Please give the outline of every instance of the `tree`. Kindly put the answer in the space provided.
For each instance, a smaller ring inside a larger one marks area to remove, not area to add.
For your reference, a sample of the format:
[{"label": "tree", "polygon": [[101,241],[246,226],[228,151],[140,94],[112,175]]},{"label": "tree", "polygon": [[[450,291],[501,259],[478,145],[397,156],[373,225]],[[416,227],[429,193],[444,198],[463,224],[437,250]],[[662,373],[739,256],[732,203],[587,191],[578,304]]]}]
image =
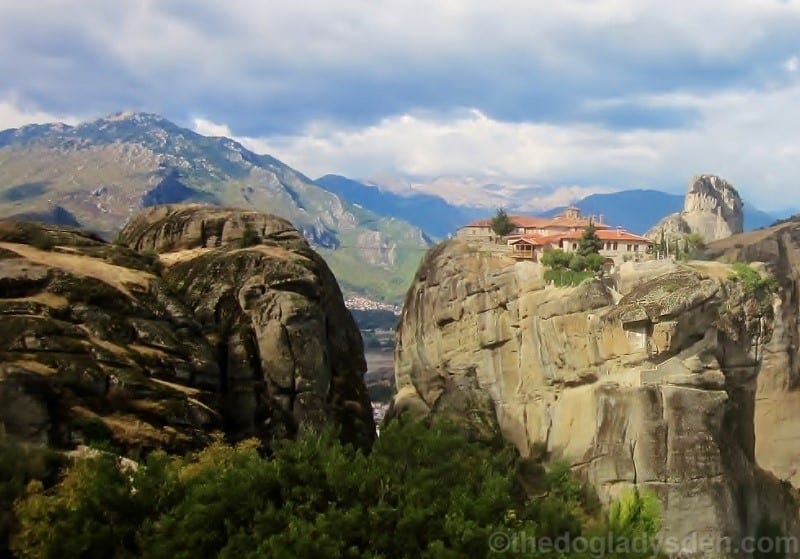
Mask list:
[{"label": "tree", "polygon": [[261,243],[261,238],[258,232],[253,228],[251,224],[247,223],[243,230],[241,242],[241,246],[245,248],[257,245]]},{"label": "tree", "polygon": [[542,256],[541,261],[542,265],[553,269],[566,268],[570,265],[571,255],[560,249],[554,249],[550,250],[546,250]]},{"label": "tree", "polygon": [[693,254],[705,248],[705,243],[703,237],[698,233],[694,232],[688,234],[685,238],[685,246],[687,254]]},{"label": "tree", "polygon": [[620,543],[628,542],[630,548],[621,555],[629,559],[639,557],[643,559],[656,556],[656,537],[661,527],[661,517],[660,504],[655,494],[649,491],[634,488],[622,494],[619,499],[611,505],[608,516],[607,528]]},{"label": "tree", "polygon": [[591,254],[599,254],[600,250],[602,249],[603,245],[597,234],[596,227],[590,222],[585,228],[581,237],[577,251],[579,255],[585,257]]},{"label": "tree", "polygon": [[668,248],[666,236],[664,228],[662,226],[660,233],[660,240],[658,246],[658,250],[662,257],[666,257],[667,252]]},{"label": "tree", "polygon": [[579,536],[584,519],[597,512],[587,512],[581,485],[566,468],[541,480],[545,495],[528,501],[518,478],[518,458],[512,447],[476,441],[458,426],[443,421],[430,424],[397,420],[384,429],[369,455],[340,442],[334,431],[304,431],[297,440],[277,443],[269,457],[262,457],[253,441],[232,447],[218,442],[192,457],[171,457],[156,451],[133,472],[121,470],[114,456],[105,455],[75,464],[52,491],[34,491],[16,506],[21,528],[14,539],[14,550],[21,558],[66,559],[87,557],[173,559],[200,557],[251,559],[263,557],[346,557],[350,558],[487,557],[492,533],[526,533],[555,537],[568,533]]},{"label": "tree", "polygon": [[491,227],[495,234],[499,236],[505,236],[511,233],[516,227],[513,222],[512,222],[503,208],[499,208],[491,222]]},{"label": "tree", "polygon": [[11,534],[17,529],[17,520],[13,513],[14,502],[23,497],[29,483],[37,483],[45,487],[53,486],[58,480],[59,471],[66,463],[66,457],[57,451],[13,442],[0,436],[0,558],[13,557],[8,547]]},{"label": "tree", "polygon": [[587,262],[586,257],[580,254],[576,254],[571,257],[569,264],[569,268],[573,271],[576,272],[581,272],[585,270],[587,266]]},{"label": "tree", "polygon": [[[491,539],[492,534],[525,534],[543,538],[578,537],[592,528],[628,537],[655,534],[659,525],[657,504],[638,494],[624,498],[604,524],[596,495],[573,476],[568,463],[557,463],[547,470],[540,464],[527,471],[511,446],[482,442],[452,423],[437,421],[432,424],[399,420],[390,423],[369,453],[341,443],[333,430],[301,432],[297,440],[277,443],[266,458],[253,440],[233,447],[218,441],[197,454],[176,458],[156,451],[134,470],[123,470],[114,456],[107,454],[74,463],[51,491],[31,486],[27,497],[15,505],[20,527],[13,541],[14,552],[22,559],[76,559],[86,557],[176,559],[203,557],[254,559],[263,557],[432,558],[498,557],[490,547],[510,542]],[[523,489],[523,479],[535,497],[527,497]]]},{"label": "tree", "polygon": [[585,259],[586,267],[590,270],[594,272],[598,272],[602,269],[605,262],[606,262],[606,258],[598,253],[593,253],[586,256]]}]

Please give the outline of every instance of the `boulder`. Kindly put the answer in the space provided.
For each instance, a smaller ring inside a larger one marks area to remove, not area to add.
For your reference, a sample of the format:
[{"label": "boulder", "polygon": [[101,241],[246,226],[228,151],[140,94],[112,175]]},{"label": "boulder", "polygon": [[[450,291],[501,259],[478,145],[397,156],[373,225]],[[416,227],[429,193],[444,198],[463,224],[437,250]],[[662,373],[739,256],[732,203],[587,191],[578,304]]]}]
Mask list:
[{"label": "boulder", "polygon": [[[365,367],[360,334],[344,304],[336,281],[324,262],[289,223],[274,216],[214,208],[179,206],[149,209],[134,218],[114,245],[73,229],[0,220],[0,326],[5,334],[0,340],[0,432],[8,436],[67,449],[100,439],[131,456],[157,448],[180,452],[206,445],[215,431],[224,431],[232,441],[255,436],[265,441],[293,435],[301,425],[336,425],[347,440],[368,447],[375,435],[363,375]],[[242,235],[246,227],[254,228],[253,246],[242,247]]]}]

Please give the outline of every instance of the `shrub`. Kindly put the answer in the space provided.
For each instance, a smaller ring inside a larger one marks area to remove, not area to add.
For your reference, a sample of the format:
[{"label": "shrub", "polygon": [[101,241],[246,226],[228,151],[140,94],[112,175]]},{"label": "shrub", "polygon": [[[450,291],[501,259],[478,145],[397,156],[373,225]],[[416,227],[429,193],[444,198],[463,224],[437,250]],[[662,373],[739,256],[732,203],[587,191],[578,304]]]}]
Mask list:
[{"label": "shrub", "polygon": [[84,441],[86,445],[102,449],[106,449],[110,447],[113,440],[113,435],[110,429],[104,421],[98,417],[80,417],[73,422],[73,426],[83,434]]},{"label": "shrub", "polygon": [[244,248],[253,246],[257,245],[261,243],[261,237],[257,231],[249,223],[245,225],[242,235],[241,246]]},{"label": "shrub", "polygon": [[554,249],[545,251],[541,258],[541,262],[544,266],[555,269],[568,267],[571,259],[571,255],[563,250],[561,249]]},{"label": "shrub", "polygon": [[598,272],[602,269],[605,262],[606,262],[606,258],[597,253],[593,253],[586,256],[586,266],[589,270],[594,272]]},{"label": "shrub", "polygon": [[569,264],[569,269],[575,272],[580,272],[586,270],[587,266],[587,260],[585,256],[578,254],[576,254],[571,257]]},{"label": "shrub", "polygon": [[630,542],[638,539],[643,542],[649,541],[648,549],[637,549],[632,553],[624,555],[628,557],[650,558],[656,556],[655,539],[661,527],[661,519],[660,504],[654,493],[634,488],[621,495],[618,501],[612,504],[609,510],[607,525],[609,531],[616,537],[627,538]]},{"label": "shrub", "polygon": [[740,282],[745,291],[748,295],[755,296],[760,300],[764,300],[771,294],[776,292],[779,286],[776,278],[769,274],[762,276],[759,272],[743,262],[738,262],[733,264],[729,275],[729,279]]},{"label": "shrub", "polygon": [[588,279],[594,277],[594,273],[590,271],[584,271],[578,272],[568,269],[550,269],[545,271],[544,278],[546,282],[551,282],[558,287],[569,287],[576,286]]},{"label": "shrub", "polygon": [[30,244],[34,247],[40,250],[47,251],[52,250],[56,245],[55,241],[45,232],[40,230],[35,230],[31,232],[30,239]]},{"label": "shrub", "polygon": [[[75,464],[52,492],[35,487],[16,507],[22,526],[13,541],[15,551],[24,558],[141,557],[172,559],[207,557],[247,559],[262,557],[397,557],[488,557],[491,533],[534,534],[538,537],[578,536],[597,514],[596,500],[572,475],[567,465],[556,465],[547,473],[535,468],[537,496],[528,500],[521,486],[516,453],[510,448],[482,444],[449,423],[424,424],[395,421],[386,427],[369,454],[340,443],[332,431],[302,433],[298,440],[276,444],[270,457],[262,457],[252,441],[232,447],[217,442],[193,457],[172,457],[156,452],[134,470],[122,471],[114,457],[105,455]],[[634,530],[649,524],[627,522]]]},{"label": "shrub", "polygon": [[17,528],[17,522],[13,512],[14,502],[23,497],[27,486],[32,481],[37,480],[41,486],[51,486],[56,482],[58,473],[64,462],[63,455],[48,449],[24,445],[0,439],[0,557],[12,557],[8,549],[10,536]]}]

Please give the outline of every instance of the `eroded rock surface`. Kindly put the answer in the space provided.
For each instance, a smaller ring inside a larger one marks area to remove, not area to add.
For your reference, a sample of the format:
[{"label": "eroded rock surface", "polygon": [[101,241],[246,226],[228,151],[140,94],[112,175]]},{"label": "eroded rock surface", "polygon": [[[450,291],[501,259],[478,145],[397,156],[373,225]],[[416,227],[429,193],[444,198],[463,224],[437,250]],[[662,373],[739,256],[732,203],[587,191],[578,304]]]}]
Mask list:
[{"label": "eroded rock surface", "polygon": [[751,534],[764,516],[782,521],[785,530],[797,534],[797,511],[786,486],[761,467],[757,396],[763,392],[760,379],[771,378],[782,365],[774,359],[797,326],[782,309],[788,303],[772,296],[756,298],[747,294],[742,284],[729,279],[730,267],[720,262],[673,263],[666,261],[624,264],[609,279],[589,281],[570,289],[546,288],[533,264],[475,252],[460,241],[448,241],[427,255],[409,292],[398,333],[395,365],[398,390],[393,413],[434,414],[452,412],[484,428],[492,424],[523,453],[568,459],[606,500],[633,485],[648,487],[660,496],[664,509],[664,534],[684,539],[695,534],[739,538]]},{"label": "eroded rock surface", "polygon": [[723,239],[743,231],[743,203],[736,189],[726,181],[715,175],[699,175],[690,181],[683,211],[666,217],[648,231],[645,235],[657,242],[661,240],[662,234],[668,242],[681,239],[692,233],[699,235],[703,242],[707,243]]},{"label": "eroded rock surface", "polygon": [[757,380],[754,420],[755,452],[759,465],[768,470],[781,479],[788,480],[796,487],[800,487],[800,394],[800,329],[798,322],[800,310],[800,219],[796,218],[769,228],[740,235],[710,245],[707,250],[709,256],[728,262],[744,261],[763,262],[781,283],[782,296],[776,303],[774,332],[769,343],[764,348],[762,363]]},{"label": "eroded rock surface", "polygon": [[[101,436],[130,454],[154,448],[182,450],[205,445],[213,430],[224,430],[233,440],[256,435],[264,440],[291,435],[301,423],[340,425],[344,438],[366,446],[375,436],[363,375],[365,368],[361,338],[328,267],[286,220],[257,213],[197,206],[155,207],[134,218],[114,245],[75,230],[7,221],[0,224],[0,426],[6,435],[67,448]],[[241,247],[245,227],[256,231],[253,246]]]}]

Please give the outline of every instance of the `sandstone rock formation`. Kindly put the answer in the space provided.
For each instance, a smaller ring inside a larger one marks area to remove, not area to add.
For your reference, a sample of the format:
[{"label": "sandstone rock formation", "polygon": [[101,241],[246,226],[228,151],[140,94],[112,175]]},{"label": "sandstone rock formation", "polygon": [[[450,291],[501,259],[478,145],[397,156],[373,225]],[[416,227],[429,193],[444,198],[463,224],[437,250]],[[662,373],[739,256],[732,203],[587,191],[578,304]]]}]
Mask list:
[{"label": "sandstone rock formation", "polygon": [[[374,426],[362,377],[365,370],[361,338],[328,267],[286,220],[263,214],[197,206],[155,207],[133,218],[115,245],[75,230],[10,221],[0,222],[0,395],[0,433],[68,449],[100,434],[129,455],[155,448],[185,450],[207,444],[212,430],[224,430],[234,440],[255,435],[267,441],[293,433],[300,424],[338,423],[347,439],[366,446],[374,437]],[[257,233],[254,246],[242,248],[241,238],[248,227]]]},{"label": "sandstone rock formation", "polygon": [[707,250],[708,256],[727,262],[749,261],[766,263],[780,283],[783,295],[777,303],[775,327],[771,340],[765,347],[760,372],[757,378],[754,415],[755,451],[759,465],[781,479],[788,480],[796,487],[800,487],[800,431],[797,427],[800,419],[800,313],[800,221],[796,218],[766,229],[738,235],[710,245]]},{"label": "sandstone rock formation", "polygon": [[[448,241],[428,254],[409,292],[398,333],[395,366],[398,392],[392,413],[457,414],[483,429],[494,427],[525,455],[537,454],[566,459],[608,500],[632,485],[646,486],[661,496],[665,535],[680,538],[691,551],[693,536],[727,536],[735,539],[752,534],[763,517],[781,521],[785,531],[800,534],[796,509],[787,486],[762,468],[760,424],[783,425],[788,432],[791,415],[766,419],[755,396],[766,393],[761,384],[768,378],[774,395],[786,390],[787,383],[777,383],[792,338],[797,333],[797,300],[750,296],[740,282],[729,280],[729,266],[716,262],[677,264],[665,261],[624,264],[611,279],[588,281],[572,289],[546,288],[532,264],[473,252],[460,241]],[[767,469],[785,479],[784,471],[777,467]]]},{"label": "sandstone rock formation", "polygon": [[743,203],[736,189],[726,181],[714,175],[699,175],[690,181],[683,211],[666,217],[648,231],[645,236],[657,242],[661,240],[662,233],[668,241],[680,239],[691,233],[696,233],[707,243],[725,238],[743,232]]}]

